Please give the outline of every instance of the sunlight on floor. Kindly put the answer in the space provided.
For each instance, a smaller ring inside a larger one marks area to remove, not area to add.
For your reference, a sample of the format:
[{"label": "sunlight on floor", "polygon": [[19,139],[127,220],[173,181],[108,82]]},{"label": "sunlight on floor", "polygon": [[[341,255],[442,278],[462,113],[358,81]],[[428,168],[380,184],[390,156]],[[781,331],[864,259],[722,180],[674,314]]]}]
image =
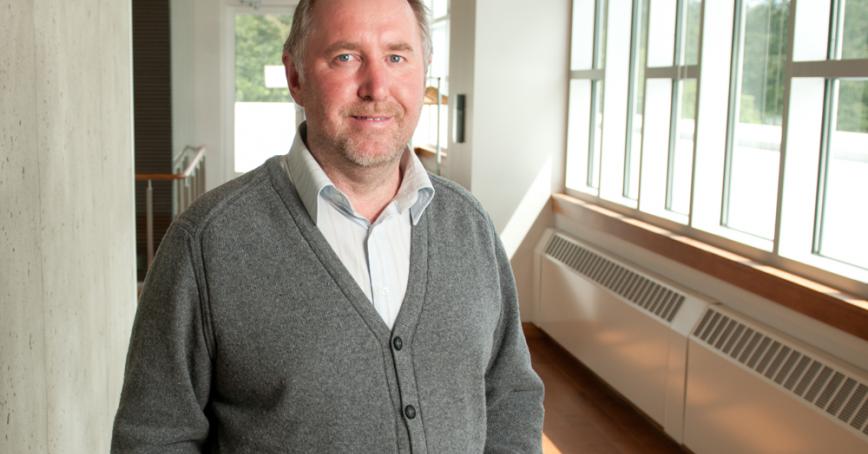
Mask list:
[{"label": "sunlight on floor", "polygon": [[542,445],[544,454],[562,454],[555,444],[550,440],[546,434],[543,434],[543,441]]}]

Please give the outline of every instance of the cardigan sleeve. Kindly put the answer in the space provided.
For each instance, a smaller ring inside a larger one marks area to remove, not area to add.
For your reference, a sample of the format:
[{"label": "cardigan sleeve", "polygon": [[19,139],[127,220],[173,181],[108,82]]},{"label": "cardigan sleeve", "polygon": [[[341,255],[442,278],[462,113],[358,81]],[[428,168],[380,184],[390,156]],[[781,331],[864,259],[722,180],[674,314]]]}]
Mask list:
[{"label": "cardigan sleeve", "polygon": [[163,240],[146,280],[137,310],[131,336],[120,403],[114,422],[111,453],[182,453],[201,452],[208,437],[209,423],[204,411],[209,395],[211,376],[211,361],[205,337],[201,297],[192,258],[193,242],[183,227],[176,224],[169,229]]},{"label": "cardigan sleeve", "polygon": [[496,334],[493,354],[486,376],[487,431],[485,452],[494,454],[519,453],[541,453],[544,385],[531,366],[527,345],[521,326],[514,279],[510,265],[499,239],[495,239],[502,300],[502,315]]}]

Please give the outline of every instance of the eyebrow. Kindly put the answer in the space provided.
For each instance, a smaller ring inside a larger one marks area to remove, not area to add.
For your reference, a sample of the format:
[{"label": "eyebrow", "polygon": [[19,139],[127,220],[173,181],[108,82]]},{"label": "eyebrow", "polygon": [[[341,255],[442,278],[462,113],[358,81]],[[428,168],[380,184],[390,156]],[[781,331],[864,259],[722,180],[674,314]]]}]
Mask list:
[{"label": "eyebrow", "polygon": [[326,54],[330,54],[339,50],[357,50],[361,47],[357,44],[352,42],[346,41],[338,41],[328,46],[324,51]]},{"label": "eyebrow", "polygon": [[390,44],[388,47],[389,50],[394,51],[402,51],[411,52],[414,50],[412,46],[410,44],[402,42],[403,43],[398,43]]},{"label": "eyebrow", "polygon": [[[361,47],[358,43],[347,41],[337,41],[326,48],[324,52],[327,54],[331,54],[340,50],[346,50],[357,51],[361,49]],[[411,52],[414,50],[412,46],[405,42],[400,42],[387,45],[387,49],[391,51],[400,51]]]}]

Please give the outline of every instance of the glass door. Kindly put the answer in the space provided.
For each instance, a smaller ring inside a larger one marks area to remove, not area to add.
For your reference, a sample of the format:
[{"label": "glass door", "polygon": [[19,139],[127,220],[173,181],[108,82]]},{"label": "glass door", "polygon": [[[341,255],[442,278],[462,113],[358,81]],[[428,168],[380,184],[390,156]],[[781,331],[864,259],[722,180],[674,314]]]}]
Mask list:
[{"label": "glass door", "polygon": [[290,28],[292,17],[292,8],[232,8],[230,16],[231,40],[229,61],[232,65],[229,87],[231,91],[227,133],[232,134],[227,142],[230,148],[229,159],[230,175],[239,175],[258,166],[271,156],[284,154],[289,150],[296,132],[296,124],[302,115],[298,113],[288,90],[282,60],[282,47]]}]

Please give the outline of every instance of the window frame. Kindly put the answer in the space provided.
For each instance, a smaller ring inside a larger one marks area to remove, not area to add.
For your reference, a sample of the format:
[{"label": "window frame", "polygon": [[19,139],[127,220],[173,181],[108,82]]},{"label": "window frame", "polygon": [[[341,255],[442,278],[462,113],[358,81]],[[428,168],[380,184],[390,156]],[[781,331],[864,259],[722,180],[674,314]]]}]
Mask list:
[{"label": "window frame", "polygon": [[[248,14],[263,15],[293,15],[296,7],[296,2],[292,2],[276,0],[257,4],[236,0],[227,0],[222,9],[223,17],[221,31],[223,37],[222,41],[223,93],[223,137],[224,143],[222,156],[225,173],[225,182],[244,174],[235,170],[235,86],[236,80],[235,73],[236,69],[235,52],[236,45],[235,36],[235,22],[238,15]],[[304,118],[303,110],[289,95],[287,102],[292,105],[296,113],[296,124],[300,123]]]},{"label": "window frame", "polygon": [[[605,47],[602,39],[603,33],[601,26],[608,18],[608,10],[609,0],[583,0],[589,2],[593,2],[594,14],[590,62],[590,68],[582,69],[575,69],[577,63],[572,61],[575,57],[571,48],[569,68],[568,100],[573,101],[573,81],[585,80],[589,81],[588,134],[586,143],[582,145],[584,165],[587,169],[582,190],[599,195],[600,167],[602,152],[602,137],[597,137],[597,126],[598,116],[602,116],[600,129],[601,133],[605,122],[605,111],[600,108],[604,106],[604,87],[599,87],[605,79]],[[576,16],[571,12],[571,42],[575,41],[572,35],[572,24]],[[569,159],[566,159],[566,167],[570,165]]]},{"label": "window frame", "polygon": [[[837,60],[828,56],[823,60],[794,61],[794,50],[795,28],[800,0],[790,0],[787,36],[787,60],[783,79],[784,91],[781,145],[774,236],[771,247],[764,247],[743,237],[751,234],[740,235],[721,225],[717,230],[704,225],[696,225],[696,212],[697,164],[699,149],[707,145],[708,137],[714,136],[717,142],[721,141],[720,132],[712,133],[703,129],[703,120],[710,122],[703,113],[703,54],[706,50],[704,36],[707,30],[705,18],[710,14],[720,13],[709,8],[708,1],[702,1],[700,21],[698,58],[697,65],[689,69],[679,69],[677,64],[666,68],[648,67],[646,57],[645,82],[654,77],[695,78],[697,82],[696,121],[693,148],[693,172],[691,179],[690,212],[685,223],[681,223],[667,217],[645,211],[641,208],[642,198],[641,172],[638,207],[632,207],[620,201],[608,200],[600,195],[600,191],[591,192],[565,186],[568,182],[565,171],[563,192],[568,195],[649,224],[658,226],[676,234],[729,251],[751,261],[799,275],[852,294],[868,298],[868,278],[862,280],[858,273],[843,273],[828,267],[830,259],[816,256],[816,243],[812,242],[810,246],[814,261],[781,253],[780,248],[787,174],[788,166],[788,148],[791,123],[790,110],[794,108],[790,99],[792,80],[802,78],[868,78],[868,59]],[[730,99],[732,82],[733,54],[736,36],[731,34],[727,43],[730,52],[727,56],[726,99]],[[636,38],[631,36],[631,65],[628,76],[632,84],[635,71],[633,64]],[[627,189],[627,150],[619,150],[625,157],[622,185],[625,193]],[[728,9],[733,19],[741,0],[730,0],[724,5],[731,5]],[[722,136],[724,147],[728,147],[730,132],[729,120]],[[723,209],[724,181],[721,175],[719,207]],[[570,82],[580,76],[590,75],[570,71]],[[726,102],[725,120],[731,116],[730,105]],[[617,151],[603,148],[601,157]],[[630,2],[630,8],[633,13],[638,0]],[[842,0],[829,0],[831,5],[839,5]],[[719,223],[722,219],[722,211],[716,209]],[[628,104],[628,116],[632,116],[632,104]],[[605,81],[605,70],[598,75]],[[568,149],[565,153],[565,159],[570,160]],[[635,32],[635,24],[631,24],[631,33]],[[844,22],[838,14],[835,21]],[[820,184],[819,178],[814,178],[813,183]],[[642,160],[646,151],[642,146]],[[819,219],[814,216],[812,226]],[[825,123],[821,127],[824,132],[827,128]],[[643,110],[648,107],[643,101]],[[646,47],[650,40],[645,39]],[[722,9],[718,3],[717,10]]]}]

